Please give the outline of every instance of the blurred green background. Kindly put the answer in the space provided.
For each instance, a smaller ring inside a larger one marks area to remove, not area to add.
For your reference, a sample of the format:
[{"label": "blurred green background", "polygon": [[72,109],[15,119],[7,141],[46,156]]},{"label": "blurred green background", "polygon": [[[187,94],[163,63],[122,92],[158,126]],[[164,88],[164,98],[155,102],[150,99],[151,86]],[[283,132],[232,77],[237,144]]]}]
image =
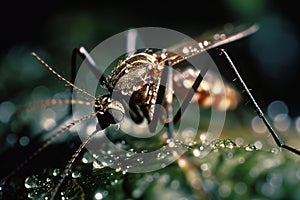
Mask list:
[{"label": "blurred green background", "polygon": [[[300,74],[299,61],[300,40],[299,35],[299,20],[294,10],[295,4],[287,1],[247,0],[223,0],[225,1],[168,2],[164,6],[159,2],[117,2],[103,3],[75,1],[70,3],[50,1],[46,2],[8,2],[1,8],[0,93],[0,107],[1,177],[8,173],[33,151],[40,142],[30,141],[28,137],[42,137],[34,133],[47,133],[47,128],[41,129],[36,119],[45,116],[41,110],[19,117],[14,115],[18,106],[41,99],[68,98],[69,88],[42,67],[30,54],[33,50],[39,54],[66,78],[70,79],[70,62],[73,48],[83,45],[90,51],[102,41],[113,35],[130,28],[155,26],[173,29],[193,37],[230,22],[242,21],[259,23],[261,27],[257,33],[245,39],[224,45],[239,69],[242,76],[274,126],[287,143],[300,148],[300,105],[298,75]],[[269,134],[260,128],[252,108],[245,98],[236,111],[229,111],[222,139],[229,138],[243,147],[231,148],[216,145],[216,150],[204,159],[197,159],[192,150],[184,159],[191,163],[187,169],[176,163],[155,173],[141,174],[126,174],[114,173],[111,179],[106,177],[113,172],[109,169],[99,170],[85,176],[79,181],[79,185],[83,182],[89,184],[94,181],[99,181],[99,186],[85,188],[86,196],[96,199],[102,197],[110,198],[147,199],[169,198],[196,199],[200,198],[221,199],[297,199],[300,195],[300,175],[299,158],[285,151],[279,152]],[[24,177],[40,173],[46,176],[42,170],[63,166],[80,141],[69,137],[70,141],[49,148],[44,155],[35,160],[22,172]],[[31,192],[23,188],[25,180],[13,180],[6,191],[1,185],[0,198],[6,198],[5,194],[17,191],[19,199]],[[227,69],[227,64],[211,50],[214,59],[229,82],[233,77]],[[74,199],[78,199],[79,189],[75,186],[69,190],[65,189],[67,194],[75,191]],[[191,182],[190,173],[200,177],[196,181],[201,182],[200,186]],[[251,151],[243,146],[254,145],[260,150]],[[65,108],[56,111],[60,117],[69,110]],[[63,149],[67,148],[69,152],[64,155],[55,156]],[[98,197],[96,191],[101,191]],[[111,183],[118,179],[116,184]]]}]

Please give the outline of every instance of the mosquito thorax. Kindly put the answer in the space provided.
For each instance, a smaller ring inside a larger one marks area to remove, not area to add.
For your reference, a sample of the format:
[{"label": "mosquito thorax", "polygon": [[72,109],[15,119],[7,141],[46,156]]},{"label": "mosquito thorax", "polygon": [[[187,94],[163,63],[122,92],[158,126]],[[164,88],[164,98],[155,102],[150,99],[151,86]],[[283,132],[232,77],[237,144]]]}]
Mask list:
[{"label": "mosquito thorax", "polygon": [[156,57],[150,54],[142,52],[144,53],[139,53],[129,56],[123,60],[117,65],[106,79],[105,83],[107,88],[111,91],[120,91],[124,95],[131,95],[135,91],[139,90],[141,88],[147,83],[158,83],[161,75],[161,70],[158,66],[158,61]]},{"label": "mosquito thorax", "polygon": [[[118,65],[113,69],[106,79],[105,84],[106,88],[113,94],[117,93],[124,97],[125,99],[129,99],[128,103],[130,108],[134,111],[137,117],[131,116],[136,123],[142,122],[142,118],[146,118],[150,124],[153,117],[154,109],[156,101],[162,73],[163,67],[159,62],[156,56],[145,51],[146,52],[137,53],[130,55],[124,59],[120,61]],[[138,114],[140,111],[142,115]]]},{"label": "mosquito thorax", "polygon": [[125,114],[125,110],[123,106],[119,101],[111,99],[111,97],[107,95],[99,98],[95,101],[94,108],[100,126],[102,130],[108,127],[109,125],[119,123],[123,118]]}]

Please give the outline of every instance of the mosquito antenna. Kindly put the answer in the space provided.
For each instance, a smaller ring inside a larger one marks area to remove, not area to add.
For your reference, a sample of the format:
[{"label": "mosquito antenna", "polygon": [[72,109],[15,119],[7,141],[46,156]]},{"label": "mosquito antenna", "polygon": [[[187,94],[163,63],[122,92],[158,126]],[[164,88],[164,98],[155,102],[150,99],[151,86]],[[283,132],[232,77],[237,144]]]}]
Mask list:
[{"label": "mosquito antenna", "polygon": [[241,77],[234,64],[227,53],[224,49],[217,49],[220,51],[220,55],[224,55],[234,72],[242,86],[255,110],[257,114],[262,120],[265,125],[271,134],[273,138],[278,146],[278,147],[286,149],[298,155],[300,155],[300,151],[295,148],[292,147],[284,144],[272,127],[262,111],[255,100],[250,91]]},{"label": "mosquito antenna", "polygon": [[30,156],[20,164],[11,172],[1,180],[1,182],[5,182],[12,176],[22,169],[26,164],[40,153],[51,144],[54,140],[60,136],[68,130],[74,126],[82,122],[83,121],[95,116],[97,114],[95,113],[91,113],[87,115],[86,115],[79,119],[71,122],[61,129],[54,135],[49,139],[41,146]]},{"label": "mosquito antenna", "polygon": [[60,187],[64,181],[67,174],[70,169],[78,156],[83,149],[93,138],[93,136],[99,132],[99,129],[97,129],[90,135],[89,135],[87,139],[81,143],[81,144],[72,156],[68,163],[65,167],[58,182],[53,190],[51,190],[50,195],[50,200],[54,200],[55,197]]},{"label": "mosquito antenna", "polygon": [[36,53],[32,52],[32,56],[33,56],[42,64],[51,72],[55,75],[60,79],[66,83],[67,85],[71,86],[78,91],[90,97],[95,100],[96,100],[96,97],[87,92],[80,88],[75,85],[66,79],[64,78],[49,66],[44,60],[39,57]]}]

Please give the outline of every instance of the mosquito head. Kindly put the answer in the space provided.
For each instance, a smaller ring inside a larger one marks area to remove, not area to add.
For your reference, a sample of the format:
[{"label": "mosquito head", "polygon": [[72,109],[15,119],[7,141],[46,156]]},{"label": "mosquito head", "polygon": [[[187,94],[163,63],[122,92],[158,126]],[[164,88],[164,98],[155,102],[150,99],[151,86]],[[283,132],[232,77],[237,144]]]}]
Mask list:
[{"label": "mosquito head", "polygon": [[108,127],[109,125],[118,123],[119,122],[122,120],[125,114],[125,110],[122,104],[118,101],[111,99],[111,97],[109,96],[102,96],[95,101],[94,108],[97,116],[98,122],[102,130]]}]

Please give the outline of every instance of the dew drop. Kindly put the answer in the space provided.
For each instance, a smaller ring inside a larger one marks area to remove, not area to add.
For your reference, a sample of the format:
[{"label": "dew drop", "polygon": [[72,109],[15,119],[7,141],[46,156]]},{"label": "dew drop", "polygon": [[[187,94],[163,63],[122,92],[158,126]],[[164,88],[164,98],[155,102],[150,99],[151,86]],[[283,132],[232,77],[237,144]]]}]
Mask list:
[{"label": "dew drop", "polygon": [[103,194],[101,192],[96,192],[98,193],[95,193],[94,197],[96,200],[100,200],[103,199]]},{"label": "dew drop", "polygon": [[94,160],[93,156],[88,152],[85,152],[82,159],[82,162],[86,164],[89,163],[93,162]]},{"label": "dew drop", "polygon": [[135,154],[131,152],[127,152],[126,155],[126,157],[130,157],[134,155]]},{"label": "dew drop", "polygon": [[189,49],[186,47],[184,47],[182,51],[184,54],[188,54],[189,53]]},{"label": "dew drop", "polygon": [[263,143],[262,142],[258,140],[259,141],[254,142],[254,146],[258,149],[262,149],[263,145]]},{"label": "dew drop", "polygon": [[113,179],[115,180],[111,181],[111,185],[116,185],[119,181],[117,179]]},{"label": "dew drop", "polygon": [[210,145],[213,149],[218,149],[226,147],[225,146],[224,142],[221,140],[217,139],[217,140],[212,141]]},{"label": "dew drop", "polygon": [[97,169],[101,169],[109,165],[107,164],[109,163],[103,162],[105,161],[102,162],[98,160],[94,160],[93,164],[93,168]]},{"label": "dew drop", "polygon": [[81,173],[77,171],[73,171],[75,172],[72,172],[72,178],[77,178],[81,177]]},{"label": "dew drop", "polygon": [[244,148],[246,149],[244,150],[248,151],[252,151],[256,150],[256,149],[255,145],[250,144]]},{"label": "dew drop", "polygon": [[117,172],[119,172],[123,169],[121,167],[117,167],[115,170]]},{"label": "dew drop", "polygon": [[199,157],[201,153],[199,149],[195,149],[193,150],[193,154],[195,157]]},{"label": "dew drop", "polygon": [[38,180],[37,176],[33,175],[35,176],[30,176],[25,179],[25,187],[29,189],[30,188],[34,188],[38,187]]},{"label": "dew drop", "polygon": [[157,159],[160,160],[165,158],[166,156],[167,155],[163,152],[159,152],[157,155]]},{"label": "dew drop", "polygon": [[237,145],[231,140],[228,139],[224,141],[225,147],[231,149],[235,148]]},{"label": "dew drop", "polygon": [[272,148],[271,151],[271,153],[276,154],[279,152],[278,148]]},{"label": "dew drop", "polygon": [[57,169],[54,169],[52,174],[54,175],[52,176],[58,176],[60,173],[60,169],[56,168]]},{"label": "dew drop", "polygon": [[200,167],[202,171],[206,171],[209,170],[209,165],[207,163],[203,163],[203,165],[202,163]]}]

